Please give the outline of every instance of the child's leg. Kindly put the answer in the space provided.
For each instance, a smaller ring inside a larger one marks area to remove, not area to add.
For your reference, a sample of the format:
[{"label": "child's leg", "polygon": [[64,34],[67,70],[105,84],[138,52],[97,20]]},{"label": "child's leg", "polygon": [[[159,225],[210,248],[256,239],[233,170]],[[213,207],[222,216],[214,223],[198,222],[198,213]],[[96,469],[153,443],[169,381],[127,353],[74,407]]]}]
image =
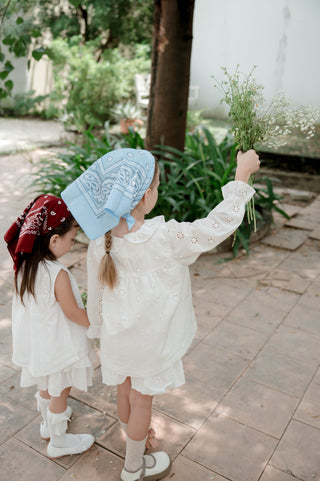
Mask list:
[{"label": "child's leg", "polygon": [[[51,397],[47,390],[39,390],[35,396],[37,400],[37,408],[40,412],[42,416],[42,420],[40,424],[40,437],[45,440],[51,439],[48,428],[47,415],[47,411],[50,403]],[[66,410],[66,415],[69,421],[71,420],[72,411],[71,407],[67,405]],[[68,388],[68,389],[70,393],[70,388]]]},{"label": "child's leg", "polygon": [[133,389],[131,389],[129,394],[130,412],[128,423],[127,433],[129,438],[133,440],[138,441],[144,440],[147,436],[150,425],[151,420],[151,416],[152,406],[153,397],[148,395],[144,395],[137,391]]},{"label": "child's leg", "polygon": [[[118,385],[118,394],[117,398],[118,402],[118,415],[121,426],[125,434],[127,432],[127,427],[130,414],[130,402],[129,398],[131,389],[131,380],[129,376],[121,385]],[[155,439],[155,432],[150,426],[148,432],[148,437],[146,443],[146,448],[148,449],[157,447],[158,443]]]},{"label": "child's leg", "polygon": [[118,385],[117,406],[118,412],[118,416],[121,424],[125,430],[129,420],[130,412],[130,402],[129,397],[131,389],[131,380],[128,376],[122,384]]},{"label": "child's leg", "polygon": [[42,399],[46,399],[50,400],[50,393],[49,395],[48,390],[44,391],[43,390],[39,390],[39,394]]},{"label": "child's leg", "polygon": [[94,437],[88,434],[67,434],[67,423],[68,419],[67,400],[71,387],[64,389],[59,397],[51,397],[47,414],[48,426],[50,437],[50,442],[48,445],[47,452],[50,458],[55,458],[72,454],[78,454],[83,452],[90,448],[94,441]]},{"label": "child's leg", "polygon": [[55,397],[51,396],[49,406],[49,410],[53,413],[63,413],[67,408],[67,400],[70,393],[71,387],[69,387],[64,389],[61,393],[59,397]]},{"label": "child's leg", "polygon": [[130,389],[129,397],[130,413],[128,421],[127,432],[126,446],[125,469],[129,472],[134,472],[142,467],[143,457],[145,450],[145,443],[150,424],[152,404],[153,396],[144,395],[134,389]]},{"label": "child's leg", "polygon": [[145,449],[145,444],[150,426],[153,396],[145,395],[131,388],[129,395],[130,412],[127,429],[125,465],[121,473],[121,479],[124,481],[135,481],[145,476],[154,479],[161,479],[169,473],[171,464],[169,456],[163,452],[159,452],[152,455],[144,455]]}]

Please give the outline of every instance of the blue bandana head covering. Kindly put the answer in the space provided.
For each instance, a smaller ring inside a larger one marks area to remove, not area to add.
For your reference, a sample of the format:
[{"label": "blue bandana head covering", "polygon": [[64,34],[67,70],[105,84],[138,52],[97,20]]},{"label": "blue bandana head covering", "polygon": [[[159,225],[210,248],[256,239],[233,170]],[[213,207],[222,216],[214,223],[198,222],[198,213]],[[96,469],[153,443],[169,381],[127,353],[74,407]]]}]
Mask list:
[{"label": "blue bandana head covering", "polygon": [[150,185],[153,179],[155,166],[155,160],[151,153],[145,150],[139,150],[127,148],[112,151],[106,154],[95,162],[79,177],[60,194],[62,198],[77,221],[91,241],[102,235],[119,224],[121,216],[125,219],[130,230],[135,222],[130,213],[139,202]]}]

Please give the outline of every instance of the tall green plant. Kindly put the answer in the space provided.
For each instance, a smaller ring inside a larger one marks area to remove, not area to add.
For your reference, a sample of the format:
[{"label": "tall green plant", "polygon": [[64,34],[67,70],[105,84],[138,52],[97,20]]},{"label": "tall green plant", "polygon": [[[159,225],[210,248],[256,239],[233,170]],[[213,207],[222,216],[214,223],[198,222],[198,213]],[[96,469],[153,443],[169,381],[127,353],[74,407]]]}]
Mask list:
[{"label": "tall green plant", "polygon": [[[151,215],[164,215],[167,220],[174,218],[178,220],[191,222],[198,218],[204,217],[217,205],[222,201],[222,187],[234,178],[236,167],[236,151],[230,134],[218,145],[210,131],[205,127],[199,127],[192,133],[187,134],[185,150],[181,151],[167,146],[160,146],[153,153],[157,156],[161,174],[161,182],[158,201]],[[52,193],[59,196],[64,189],[80,175],[96,160],[108,152],[118,148],[144,148],[143,138],[131,128],[127,135],[111,135],[107,123],[102,140],[95,137],[90,130],[85,132],[83,145],[70,144],[69,153],[58,153],[54,159],[46,158],[37,164],[37,170],[31,187],[38,193]],[[258,225],[264,210],[270,212],[274,209],[286,216],[277,203],[281,198],[273,192],[272,179],[266,178],[259,178],[260,185],[255,187],[257,192],[255,206]],[[248,253],[250,236],[254,226],[245,219],[238,230],[233,250],[234,256],[242,245]]]},{"label": "tall green plant", "polygon": [[226,136],[222,143],[218,146],[213,136],[205,126],[195,130],[194,134],[187,134],[185,150],[183,152],[168,146],[159,146],[155,153],[159,158],[159,163],[161,174],[161,185],[159,199],[154,212],[164,214],[167,219],[176,218],[181,221],[192,221],[209,213],[212,208],[222,200],[221,187],[234,177],[236,164],[235,153],[231,136]]},{"label": "tall green plant", "polygon": [[[230,132],[219,146],[210,131],[205,127],[200,127],[192,134],[188,134],[186,138],[186,146],[184,152],[165,146],[160,146],[155,153],[159,158],[159,163],[161,174],[161,185],[159,191],[159,200],[152,214],[163,214],[168,219],[175,218],[180,221],[187,221],[191,222],[198,218],[206,216],[212,209],[222,201],[222,188],[225,184],[234,179],[236,167],[236,147]],[[280,198],[273,190],[272,179],[260,177],[259,181],[262,186],[255,186],[256,192],[255,211],[258,224],[263,220],[263,213],[267,211],[271,214],[272,210],[276,210],[285,216],[289,217],[276,205]],[[249,253],[249,242],[254,226],[245,218],[238,230],[233,246],[233,254],[236,255],[241,246]]]}]

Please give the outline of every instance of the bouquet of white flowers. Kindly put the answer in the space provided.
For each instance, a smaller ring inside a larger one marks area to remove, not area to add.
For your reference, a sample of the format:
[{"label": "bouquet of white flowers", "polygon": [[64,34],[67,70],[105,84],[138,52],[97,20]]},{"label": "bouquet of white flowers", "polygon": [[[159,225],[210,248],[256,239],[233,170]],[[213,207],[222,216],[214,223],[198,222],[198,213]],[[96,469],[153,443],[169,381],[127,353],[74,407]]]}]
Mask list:
[{"label": "bouquet of white flowers", "polygon": [[[216,83],[215,87],[219,89],[222,95],[221,103],[225,102],[230,108],[228,115],[232,122],[231,130],[233,134],[236,148],[244,152],[262,143],[273,148],[279,148],[287,143],[287,137],[296,127],[306,134],[307,138],[311,138],[315,131],[315,123],[319,116],[319,110],[310,106],[294,106],[284,95],[280,94],[272,98],[271,102],[267,104],[262,94],[263,86],[259,85],[253,77],[255,66],[248,75],[241,73],[238,65],[234,73],[230,74],[225,67],[221,67],[225,76],[224,80],[220,82],[213,76]],[[253,197],[247,208],[248,222],[254,221],[254,230],[256,230],[256,223]]]}]

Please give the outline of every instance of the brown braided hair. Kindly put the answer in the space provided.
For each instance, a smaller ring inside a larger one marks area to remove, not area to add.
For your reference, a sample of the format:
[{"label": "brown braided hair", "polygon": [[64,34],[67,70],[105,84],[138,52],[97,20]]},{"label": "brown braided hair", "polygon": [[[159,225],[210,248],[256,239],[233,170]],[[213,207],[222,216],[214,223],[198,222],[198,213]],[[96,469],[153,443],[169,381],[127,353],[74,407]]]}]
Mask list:
[{"label": "brown braided hair", "polygon": [[113,260],[110,253],[112,245],[112,240],[111,231],[108,231],[105,235],[105,255],[102,257],[99,268],[99,279],[101,283],[106,285],[113,290],[117,282],[117,274]]},{"label": "brown braided hair", "polygon": [[[105,235],[105,254],[102,258],[100,263],[98,276],[100,281],[103,285],[107,285],[111,290],[116,286],[117,282],[117,274],[114,262],[111,254],[112,240],[111,231],[108,231]],[[159,169],[158,163],[155,161],[155,166],[154,175],[153,179],[149,187],[152,189],[155,183]]]}]

